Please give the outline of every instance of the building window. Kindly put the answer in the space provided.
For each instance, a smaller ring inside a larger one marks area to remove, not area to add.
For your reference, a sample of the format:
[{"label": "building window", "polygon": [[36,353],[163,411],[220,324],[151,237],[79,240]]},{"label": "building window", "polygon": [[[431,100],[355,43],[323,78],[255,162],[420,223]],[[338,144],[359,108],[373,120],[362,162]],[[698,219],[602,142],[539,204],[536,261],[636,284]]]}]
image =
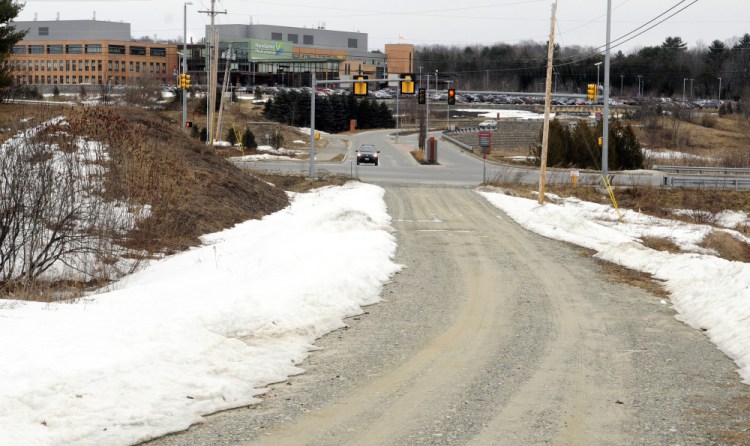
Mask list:
[{"label": "building window", "polygon": [[358,40],[356,39],[349,38],[348,41],[348,48],[358,48]]},{"label": "building window", "polygon": [[167,52],[166,48],[150,48],[150,55],[156,57],[166,57],[167,53]]},{"label": "building window", "polygon": [[150,62],[149,66],[149,70],[152,74],[154,71],[154,63],[152,62]]},{"label": "building window", "polygon": [[50,54],[63,54],[63,45],[48,45],[47,48],[47,53]]},{"label": "building window", "polygon": [[290,42],[297,44],[298,42],[298,34],[288,34],[288,36],[287,40]]},{"label": "building window", "polygon": [[140,72],[140,62],[136,62],[135,66],[135,70],[136,72]]},{"label": "building window", "polygon": [[88,54],[98,54],[102,53],[102,45],[100,44],[89,44],[85,45],[85,53]]},{"label": "building window", "polygon": [[34,62],[34,71],[38,71],[39,69],[39,62],[40,61],[36,60]]},{"label": "building window", "polygon": [[272,32],[271,35],[271,40],[282,40],[282,33],[274,32]]},{"label": "building window", "polygon": [[78,44],[68,44],[70,45],[66,45],[66,53],[69,54],[82,54],[83,50],[83,49],[82,45]]},{"label": "building window", "polygon": [[135,46],[131,46],[130,49],[130,54],[133,55],[142,56],[146,56],[146,47]]},{"label": "building window", "polygon": [[124,45],[108,45],[108,53],[111,54],[122,54],[122,55],[126,54],[126,49]]},{"label": "building window", "polygon": [[24,45],[14,45],[12,48],[12,53],[15,54],[26,54],[26,46]]},{"label": "building window", "polygon": [[39,35],[42,36],[48,36],[49,34],[49,27],[39,27]]},{"label": "building window", "polygon": [[312,35],[303,35],[303,44],[308,45],[313,45],[314,43],[314,39]]},{"label": "building window", "polygon": [[83,60],[79,60],[78,63],[78,69],[79,71],[83,71],[84,69],[84,65]]},{"label": "building window", "polygon": [[85,71],[89,71],[89,60],[86,60],[85,63]]},{"label": "building window", "polygon": [[42,45],[29,45],[29,54],[44,54],[44,46]]},{"label": "building window", "polygon": [[53,68],[54,70],[58,70],[58,60],[53,60]]},{"label": "building window", "polygon": [[130,61],[130,72],[133,72],[134,70],[134,62]]}]

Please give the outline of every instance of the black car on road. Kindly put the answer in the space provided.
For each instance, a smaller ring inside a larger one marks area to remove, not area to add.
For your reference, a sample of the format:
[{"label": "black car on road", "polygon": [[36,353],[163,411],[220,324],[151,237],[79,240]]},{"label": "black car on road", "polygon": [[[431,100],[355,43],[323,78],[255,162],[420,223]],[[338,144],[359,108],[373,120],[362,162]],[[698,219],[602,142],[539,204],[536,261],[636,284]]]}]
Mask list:
[{"label": "black car on road", "polygon": [[379,163],[379,159],[378,161],[380,151],[376,150],[375,145],[361,145],[356,154],[356,160],[358,165],[362,163],[373,163],[376,167]]}]

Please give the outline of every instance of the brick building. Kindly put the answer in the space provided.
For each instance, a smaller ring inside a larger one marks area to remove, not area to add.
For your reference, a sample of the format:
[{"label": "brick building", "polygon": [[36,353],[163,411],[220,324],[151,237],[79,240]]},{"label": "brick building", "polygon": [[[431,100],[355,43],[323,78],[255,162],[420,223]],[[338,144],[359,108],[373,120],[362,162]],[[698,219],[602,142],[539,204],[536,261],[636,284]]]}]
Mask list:
[{"label": "brick building", "polygon": [[42,21],[12,22],[16,29],[28,31],[26,37],[12,48],[10,56],[4,63],[16,84],[52,85],[127,85],[139,80],[151,80],[163,83],[174,83],[178,58],[176,44],[153,43],[132,41],[130,35],[130,24],[89,20],[73,20],[69,21]]}]

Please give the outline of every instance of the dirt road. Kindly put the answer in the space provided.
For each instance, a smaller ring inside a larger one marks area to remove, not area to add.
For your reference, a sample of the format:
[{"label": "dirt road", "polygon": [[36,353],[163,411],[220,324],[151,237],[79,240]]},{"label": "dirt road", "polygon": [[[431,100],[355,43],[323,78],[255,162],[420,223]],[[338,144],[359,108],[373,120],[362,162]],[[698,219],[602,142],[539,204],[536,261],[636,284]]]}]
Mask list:
[{"label": "dirt road", "polygon": [[528,233],[468,188],[389,187],[385,196],[399,242],[397,261],[406,266],[383,291],[384,302],[367,309],[367,313],[349,321],[350,327],[319,340],[320,350],[301,365],[308,372],[272,387],[262,405],[220,413],[186,432],[154,441],[152,445],[537,445],[671,445],[750,444],[750,391],[741,383],[732,363],[700,333],[678,322],[667,304],[642,290],[610,281],[595,260],[575,248]]}]

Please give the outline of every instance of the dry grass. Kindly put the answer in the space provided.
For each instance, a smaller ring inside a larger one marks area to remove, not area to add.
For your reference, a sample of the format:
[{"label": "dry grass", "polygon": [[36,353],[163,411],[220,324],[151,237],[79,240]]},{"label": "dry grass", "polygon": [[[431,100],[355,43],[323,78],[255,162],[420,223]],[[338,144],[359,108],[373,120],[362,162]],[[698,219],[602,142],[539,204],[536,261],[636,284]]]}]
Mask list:
[{"label": "dry grass", "polygon": [[750,246],[725,232],[713,231],[702,241],[701,246],[705,248],[715,250],[719,256],[727,260],[750,263]]},{"label": "dry grass", "polygon": [[258,171],[253,173],[254,176],[261,180],[272,184],[276,187],[291,192],[306,192],[317,188],[334,185],[342,185],[352,180],[348,177],[339,175],[334,175],[324,176],[311,180],[306,176],[298,174],[291,174],[267,173]]},{"label": "dry grass", "polygon": [[[747,152],[747,148],[750,144],[750,123],[741,115],[729,115],[720,117],[715,112],[703,111],[694,111],[691,117],[675,123],[671,117],[665,116],[656,119],[657,128],[649,128],[638,122],[632,122],[633,126],[640,141],[648,148],[654,150],[674,150],[691,154],[704,158],[698,159],[674,158],[669,160],[659,159],[650,160],[647,164],[705,165],[705,166],[750,167],[750,157]],[[675,127],[678,135],[674,137]]]},{"label": "dry grass", "polygon": [[121,242],[125,246],[154,253],[173,252],[198,244],[200,235],[225,229],[245,220],[262,217],[288,205],[286,193],[240,170],[198,141],[185,135],[170,116],[137,108],[121,107],[88,107],[36,106],[0,104],[0,129],[7,129],[0,137],[7,138],[17,131],[20,118],[30,119],[28,126],[37,125],[56,116],[64,115],[68,124],[59,128],[64,132],[106,143],[110,157],[103,195],[105,199],[116,199],[135,205],[150,205],[152,215],[144,221]]},{"label": "dry grass", "polygon": [[[599,259],[594,259],[602,270],[608,277],[616,282],[640,288],[659,298],[669,298],[669,295],[661,282],[655,279],[650,274],[634,270],[612,263]],[[593,257],[595,252],[591,250],[583,248],[579,248],[579,255],[587,257]]]},{"label": "dry grass", "polygon": [[679,246],[670,240],[665,238],[655,237],[643,237],[642,239],[643,245],[652,249],[665,252],[674,253],[678,253],[682,252]]}]

